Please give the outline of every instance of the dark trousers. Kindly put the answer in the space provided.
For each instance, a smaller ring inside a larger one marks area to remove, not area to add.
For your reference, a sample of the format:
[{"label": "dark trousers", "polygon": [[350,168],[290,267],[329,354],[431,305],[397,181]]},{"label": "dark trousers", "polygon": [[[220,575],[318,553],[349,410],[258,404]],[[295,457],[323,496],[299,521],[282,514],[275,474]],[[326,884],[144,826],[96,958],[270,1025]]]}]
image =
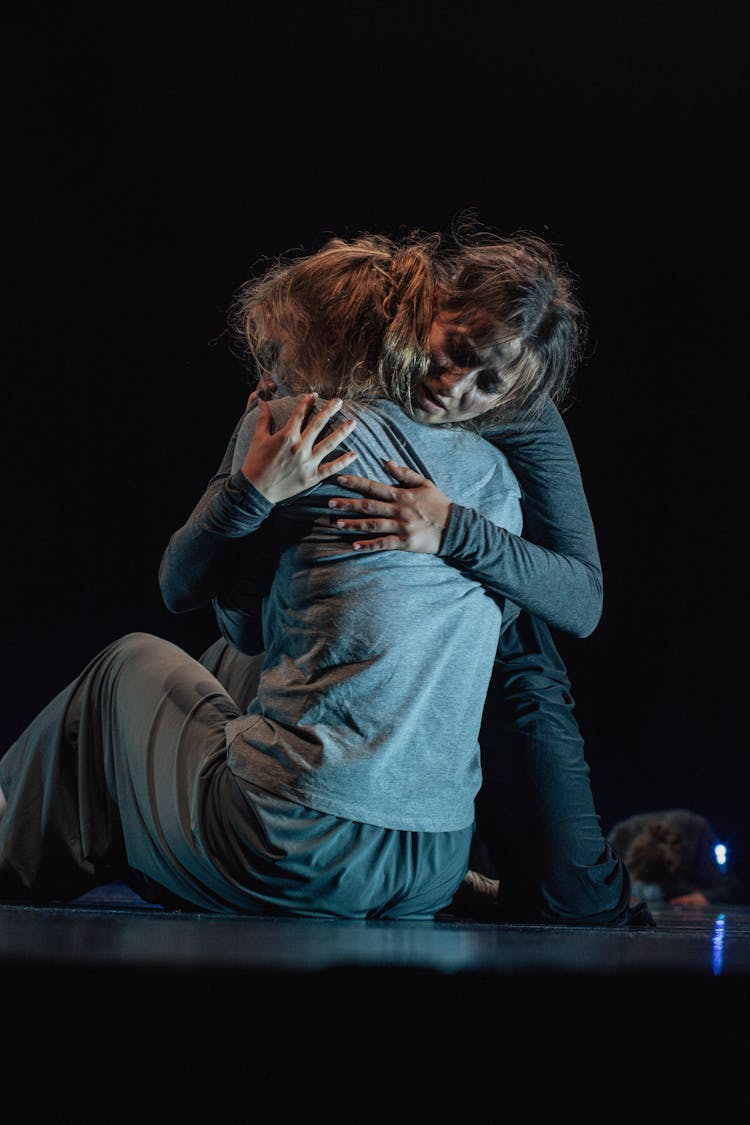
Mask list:
[{"label": "dark trousers", "polygon": [[603,835],[593,799],[582,738],[577,723],[566,670],[547,625],[523,613],[504,632],[483,716],[480,738],[484,782],[477,801],[477,849],[487,855],[500,882],[502,911],[506,918],[550,923],[607,924],[627,921],[631,889],[625,865]]}]

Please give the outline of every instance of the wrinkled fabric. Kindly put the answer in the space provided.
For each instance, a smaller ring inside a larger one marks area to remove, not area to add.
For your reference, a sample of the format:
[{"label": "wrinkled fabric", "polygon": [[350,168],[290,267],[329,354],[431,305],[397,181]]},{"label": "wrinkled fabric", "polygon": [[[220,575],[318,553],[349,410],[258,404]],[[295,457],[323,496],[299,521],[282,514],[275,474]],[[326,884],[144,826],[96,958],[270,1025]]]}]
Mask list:
[{"label": "wrinkled fabric", "polygon": [[477,803],[477,830],[499,878],[504,916],[510,919],[577,924],[626,923],[631,895],[630,880],[619,853],[605,838],[594,803],[582,737],[574,715],[574,705],[565,668],[546,625],[523,613],[503,635],[483,716],[480,738],[483,782]]},{"label": "wrinkled fabric", "polygon": [[285,801],[240,780],[227,768],[225,726],[240,713],[236,703],[207,669],[170,642],[137,632],[108,645],[35,719],[0,761],[0,784],[9,803],[0,821],[0,897],[28,901],[66,901],[108,881],[123,880],[155,903],[212,912],[269,913],[361,919],[429,919],[450,901],[466,870],[471,833],[406,833],[343,820]]}]

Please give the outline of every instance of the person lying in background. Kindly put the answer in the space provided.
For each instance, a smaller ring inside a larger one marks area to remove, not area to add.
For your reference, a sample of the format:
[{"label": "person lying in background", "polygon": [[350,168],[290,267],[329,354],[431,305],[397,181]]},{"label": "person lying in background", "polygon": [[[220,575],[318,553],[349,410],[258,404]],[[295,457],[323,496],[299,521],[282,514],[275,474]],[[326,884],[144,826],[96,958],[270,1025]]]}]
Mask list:
[{"label": "person lying in background", "polygon": [[622,856],[633,881],[633,892],[646,902],[695,907],[744,901],[745,888],[729,867],[727,849],[706,817],[687,809],[676,808],[635,814],[616,823],[608,834],[609,840]]}]

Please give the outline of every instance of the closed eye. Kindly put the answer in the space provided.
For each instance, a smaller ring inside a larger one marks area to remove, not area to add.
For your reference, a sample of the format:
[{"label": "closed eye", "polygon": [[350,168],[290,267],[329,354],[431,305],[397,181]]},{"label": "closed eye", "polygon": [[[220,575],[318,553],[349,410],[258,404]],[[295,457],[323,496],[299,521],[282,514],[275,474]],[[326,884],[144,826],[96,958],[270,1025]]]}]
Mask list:
[{"label": "closed eye", "polygon": [[505,389],[505,381],[496,371],[488,370],[479,371],[477,378],[477,387],[482,393],[489,394],[499,394]]},{"label": "closed eye", "polygon": [[464,342],[451,347],[449,352],[452,363],[457,367],[469,370],[478,366],[480,361],[476,351]]}]

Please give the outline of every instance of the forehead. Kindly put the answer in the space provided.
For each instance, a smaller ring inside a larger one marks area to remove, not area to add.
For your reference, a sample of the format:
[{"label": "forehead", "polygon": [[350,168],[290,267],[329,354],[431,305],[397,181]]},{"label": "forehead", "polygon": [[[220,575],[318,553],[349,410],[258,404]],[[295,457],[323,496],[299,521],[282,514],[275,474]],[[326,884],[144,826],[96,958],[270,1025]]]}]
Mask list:
[{"label": "forehead", "polygon": [[431,346],[452,353],[457,362],[480,366],[501,366],[515,359],[521,350],[521,343],[518,337],[509,334],[497,326],[476,321],[470,322],[456,315],[442,313],[434,318],[430,339]]}]

